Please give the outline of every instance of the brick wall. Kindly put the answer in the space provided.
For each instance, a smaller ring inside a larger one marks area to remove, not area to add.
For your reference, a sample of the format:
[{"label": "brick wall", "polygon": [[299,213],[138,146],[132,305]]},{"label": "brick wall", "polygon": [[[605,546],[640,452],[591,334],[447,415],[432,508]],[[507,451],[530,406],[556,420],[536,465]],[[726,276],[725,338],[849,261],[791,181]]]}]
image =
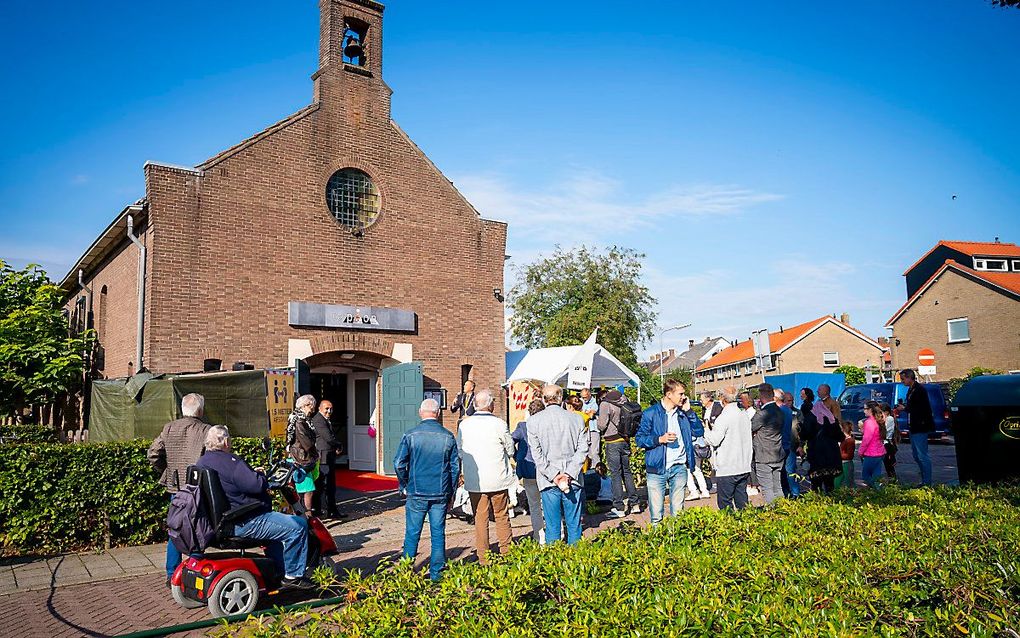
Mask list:
[{"label": "brick wall", "polygon": [[[493,298],[493,288],[503,288],[506,224],[483,220],[409,138],[389,118],[389,88],[381,81],[381,60],[370,58],[371,77],[351,72],[335,59],[315,74],[319,102],[203,164],[198,172],[148,163],[145,168],[149,216],[153,230],[146,344],[149,368],[162,372],[199,370],[205,357],[248,362],[260,367],[287,365],[288,338],[317,340],[340,331],[294,328],[287,323],[287,301],[411,308],[418,316],[418,333],[411,335],[385,335],[394,341],[412,343],[415,359],[424,361],[425,373],[453,392],[460,386],[461,364],[472,364],[478,385],[498,387],[504,376],[503,306]],[[336,169],[355,167],[369,174],[381,192],[382,214],[359,238],[337,224],[326,205],[326,182]],[[359,9],[359,18],[373,22],[368,45],[381,52],[380,26],[377,14]],[[345,11],[346,3],[324,2],[329,11]]]},{"label": "brick wall", "polygon": [[[133,373],[137,368],[136,360],[138,248],[124,236],[119,245],[84,281],[92,290],[93,325],[97,332],[97,340],[103,351],[103,369],[98,371],[102,378],[122,377]],[[140,232],[136,231],[144,245],[151,245],[151,233],[148,228]],[[73,304],[74,297],[70,297],[69,306]]]},{"label": "brick wall", "polygon": [[[917,352],[925,347],[935,351],[937,374],[934,379],[940,381],[963,376],[972,368],[977,366],[1005,370],[1020,369],[1020,302],[950,269],[946,272],[913,303],[894,324],[894,342],[899,339],[899,346],[893,345],[893,366],[897,369],[918,367]],[[969,317],[971,342],[948,344],[947,320]]]},{"label": "brick wall", "polygon": [[797,372],[812,372],[831,373],[837,366],[827,367],[823,365],[823,352],[837,352],[839,356],[839,365],[852,365],[863,368],[869,361],[872,366],[881,366],[881,350],[838,326],[832,322],[828,322],[785,351],[779,359],[777,374]]}]

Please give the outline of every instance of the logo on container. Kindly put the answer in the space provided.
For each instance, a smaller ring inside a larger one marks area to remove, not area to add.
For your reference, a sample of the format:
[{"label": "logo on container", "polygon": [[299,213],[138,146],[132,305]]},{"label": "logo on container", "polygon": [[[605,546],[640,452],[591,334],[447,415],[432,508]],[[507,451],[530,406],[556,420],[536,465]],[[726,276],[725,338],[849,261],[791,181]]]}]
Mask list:
[{"label": "logo on container", "polygon": [[1000,432],[1004,435],[1009,438],[1020,440],[1020,416],[1011,416],[1003,419],[999,425]]}]

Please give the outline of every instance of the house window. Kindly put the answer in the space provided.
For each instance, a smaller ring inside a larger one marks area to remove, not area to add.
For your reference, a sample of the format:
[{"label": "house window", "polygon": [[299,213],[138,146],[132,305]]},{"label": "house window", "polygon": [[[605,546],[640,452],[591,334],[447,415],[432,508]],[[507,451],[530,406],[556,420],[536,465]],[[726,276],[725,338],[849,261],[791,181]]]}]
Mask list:
[{"label": "house window", "polygon": [[839,367],[839,357],[838,352],[823,352],[823,366],[828,367]]},{"label": "house window", "polygon": [[329,180],[326,190],[326,200],[330,211],[338,223],[358,234],[375,222],[380,212],[380,194],[370,177],[362,171],[351,168],[344,168],[334,173]]},{"label": "house window", "polygon": [[1003,259],[974,258],[975,270],[1008,272],[1009,268],[1007,264],[1007,260]]},{"label": "house window", "polygon": [[1020,272],[1020,260],[1012,260],[1012,270],[1015,272]]},{"label": "house window", "polygon": [[952,319],[947,321],[948,343],[970,342],[969,325],[969,318],[962,318]]}]

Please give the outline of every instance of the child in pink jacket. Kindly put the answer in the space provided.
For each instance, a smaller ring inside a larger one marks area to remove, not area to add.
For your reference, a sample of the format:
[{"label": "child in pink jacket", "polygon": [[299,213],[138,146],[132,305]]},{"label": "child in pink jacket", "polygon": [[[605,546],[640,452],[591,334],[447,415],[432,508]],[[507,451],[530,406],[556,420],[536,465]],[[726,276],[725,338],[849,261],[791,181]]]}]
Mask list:
[{"label": "child in pink jacket", "polygon": [[862,478],[867,485],[877,489],[883,466],[883,459],[886,453],[884,444],[885,436],[885,419],[879,404],[873,401],[868,401],[865,407],[866,418],[862,425],[862,440],[860,448],[860,453],[862,461]]}]

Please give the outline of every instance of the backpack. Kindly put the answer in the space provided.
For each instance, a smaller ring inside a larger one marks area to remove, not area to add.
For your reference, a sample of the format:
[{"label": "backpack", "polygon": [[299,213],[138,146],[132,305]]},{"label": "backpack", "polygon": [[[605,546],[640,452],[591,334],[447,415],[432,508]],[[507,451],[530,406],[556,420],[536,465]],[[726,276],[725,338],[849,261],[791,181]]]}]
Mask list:
[{"label": "backpack", "polygon": [[620,411],[620,415],[618,427],[618,431],[621,436],[628,439],[633,437],[636,433],[640,424],[643,413],[640,404],[629,400],[625,400],[618,404]]},{"label": "backpack", "polygon": [[183,555],[190,555],[202,553],[213,541],[216,535],[214,527],[206,515],[202,502],[201,492],[198,485],[186,484],[175,494],[171,502],[167,518],[167,522],[170,540]]}]

